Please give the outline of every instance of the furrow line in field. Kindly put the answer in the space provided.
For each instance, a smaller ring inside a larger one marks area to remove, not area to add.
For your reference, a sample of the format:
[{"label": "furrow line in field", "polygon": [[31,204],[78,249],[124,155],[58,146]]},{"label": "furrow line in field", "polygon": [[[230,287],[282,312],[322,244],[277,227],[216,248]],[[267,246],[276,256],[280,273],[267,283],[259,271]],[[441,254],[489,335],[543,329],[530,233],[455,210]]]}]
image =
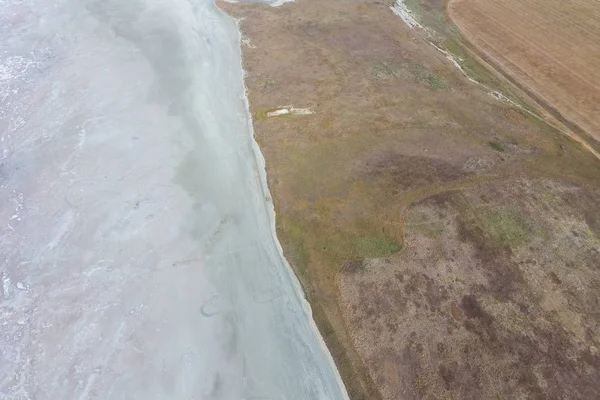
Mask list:
[{"label": "furrow line in field", "polygon": [[[505,35],[495,34],[498,38],[498,43],[506,42],[506,37],[515,36],[519,42],[527,44],[522,49],[522,53],[527,48],[536,50],[544,57],[549,60],[554,60],[555,64],[561,67],[571,75],[576,77],[587,85],[594,87],[598,87],[599,82],[595,82],[581,75],[580,71],[575,71],[571,66],[566,65],[564,61],[558,59],[548,52],[538,46],[537,43],[532,41],[513,29],[503,24],[501,20],[488,14],[473,10],[471,14],[475,14],[475,20],[480,21],[488,20],[493,22],[496,26],[496,30],[505,32]],[[485,28],[482,32],[488,32],[488,35],[491,34],[491,30]],[[511,47],[518,47],[518,45],[516,44]],[[492,26],[494,25],[488,24],[486,26]]]},{"label": "furrow line in field", "polygon": [[[486,15],[479,14],[479,18],[473,18],[477,13],[462,15],[456,13],[456,4],[451,2],[448,6],[449,15],[457,24],[464,35],[481,54],[483,59],[508,78],[513,83],[519,86],[541,105],[548,110],[551,115],[566,126],[569,130],[557,129],[578,142],[600,160],[600,154],[596,151],[585,141],[574,132],[585,133],[594,137],[598,128],[592,119],[580,116],[579,108],[573,110],[570,106],[574,103],[570,97],[564,103],[548,101],[548,97],[561,99],[564,95],[558,90],[543,94],[538,91],[535,85],[536,81],[522,67],[500,55],[499,51],[504,54],[506,49],[515,48],[516,44],[505,43],[507,36],[506,32],[498,31],[488,33],[485,28],[490,25],[485,25]],[[495,42],[495,46],[491,46],[491,42]],[[481,38],[486,35],[490,37]]]},{"label": "furrow line in field", "polygon": [[[484,35],[480,34],[476,36],[476,41],[488,48],[485,52],[496,54],[495,58],[498,63],[502,64],[507,73],[520,81],[525,87],[534,92],[545,101],[554,104],[559,104],[564,113],[570,115],[569,119],[575,119],[584,129],[589,130],[593,127],[589,124],[590,121],[586,114],[579,112],[584,108],[575,101],[569,101],[565,104],[561,104],[561,94],[554,90],[541,90],[537,88],[550,88],[554,87],[560,89],[560,87],[553,84],[554,80],[549,77],[532,74],[526,71],[536,70],[533,68],[526,68],[523,64],[500,55],[507,53],[496,50],[497,46],[492,46],[490,42],[483,39]],[[506,36],[500,33],[490,35],[495,43],[501,43]],[[579,86],[585,92],[585,85],[579,82]],[[535,58],[530,52],[528,59]],[[531,48],[527,48],[522,51],[531,50]],[[567,74],[566,77],[572,77]]]},{"label": "furrow line in field", "polygon": [[[599,31],[596,27],[600,25],[600,17],[597,19],[586,16],[578,20],[578,24],[572,24],[572,17],[565,16],[564,12],[555,11],[551,8],[542,4],[530,2],[522,2],[486,3],[479,1],[475,1],[467,3],[461,3],[466,7],[476,7],[488,14],[507,15],[507,25],[520,26],[527,30],[528,34],[536,32],[535,30],[529,31],[531,25],[547,27],[551,29],[551,33],[555,32],[553,29],[559,22],[563,28],[576,34],[585,33],[592,37],[597,37]],[[515,24],[514,21],[521,21],[521,24]],[[543,12],[534,12],[537,10],[543,10]],[[537,21],[543,22],[541,24]]]},{"label": "furrow line in field", "polygon": [[[478,10],[488,15],[507,15],[506,22],[502,25],[509,25],[522,31],[526,32],[528,36],[535,36],[539,41],[547,46],[551,46],[562,49],[574,49],[566,44],[569,42],[564,40],[554,41],[549,41],[547,36],[554,36],[556,31],[556,25],[560,23],[561,27],[561,38],[565,39],[565,29],[575,37],[587,36],[594,38],[600,36],[600,29],[596,28],[584,28],[584,23],[585,19],[581,19],[582,23],[572,24],[572,18],[567,18],[561,13],[559,18],[553,19],[545,17],[549,14],[545,8],[543,13],[531,11],[544,8],[540,6],[535,8],[522,3],[514,2],[504,7],[497,3],[485,4],[477,1],[463,6],[465,7]],[[578,47],[586,47],[593,51],[597,51],[594,40],[590,40],[589,45],[585,44],[579,44]],[[600,27],[600,18],[597,23]],[[540,29],[531,29],[532,26]]]}]

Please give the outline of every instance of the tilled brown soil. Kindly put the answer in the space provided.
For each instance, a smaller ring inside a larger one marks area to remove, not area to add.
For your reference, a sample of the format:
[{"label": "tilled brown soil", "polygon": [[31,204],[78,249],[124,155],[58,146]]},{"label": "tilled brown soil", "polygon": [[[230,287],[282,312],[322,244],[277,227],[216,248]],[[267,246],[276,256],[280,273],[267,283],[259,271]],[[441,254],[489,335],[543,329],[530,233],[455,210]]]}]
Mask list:
[{"label": "tilled brown soil", "polygon": [[[500,102],[466,79],[445,57],[392,13],[386,1],[300,0],[275,8],[257,4],[218,4],[241,21],[246,79],[256,138],[266,159],[268,179],[277,214],[277,231],[286,255],[304,287],[317,322],[353,399],[536,397],[557,398],[571,389],[572,398],[584,398],[599,386],[596,375],[600,342],[596,302],[600,281],[598,266],[600,163],[575,142],[520,109]],[[310,109],[314,114],[268,117],[271,111],[287,105]]]},{"label": "tilled brown soil", "polygon": [[595,0],[562,1],[558,0],[450,0],[448,7],[449,14],[470,43],[485,55],[505,73],[532,92],[564,118],[568,125],[575,125],[600,142],[600,56],[600,46],[597,41],[600,36],[600,4]]}]

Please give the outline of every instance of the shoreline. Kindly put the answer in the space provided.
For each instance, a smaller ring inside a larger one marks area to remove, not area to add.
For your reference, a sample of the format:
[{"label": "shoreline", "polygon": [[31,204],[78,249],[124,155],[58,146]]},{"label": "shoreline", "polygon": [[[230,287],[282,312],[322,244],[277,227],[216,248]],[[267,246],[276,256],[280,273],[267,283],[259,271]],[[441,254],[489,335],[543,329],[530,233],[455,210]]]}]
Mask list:
[{"label": "shoreline", "polygon": [[[276,231],[276,213],[269,187],[267,177],[266,161],[258,143],[255,138],[252,115],[250,111],[250,105],[248,97],[248,88],[246,84],[245,77],[243,50],[243,39],[244,39],[240,25],[240,20],[230,15],[224,10],[217,6],[217,0],[215,0],[214,6],[230,18],[234,19],[237,29],[238,41],[240,57],[240,67],[242,71],[244,92],[243,98],[246,109],[248,127],[251,137],[254,160],[256,162],[263,193],[270,201],[265,202],[270,225],[272,238],[278,250],[278,256],[285,266],[287,273],[306,314],[309,318],[310,325],[313,332],[319,339],[321,348],[326,355],[329,362],[335,372],[335,377],[341,392],[343,400],[349,400],[347,390],[330,350],[325,341],[313,317],[312,307],[302,286],[296,273],[291,266],[285,256]],[[277,7],[290,2],[294,2],[294,0],[282,0],[269,5],[273,7]]]},{"label": "shoreline", "polygon": [[[314,335],[318,338],[321,346],[321,350],[326,354],[328,362],[335,372],[335,376],[337,383],[342,395],[341,400],[349,400],[348,393],[337,366],[329,348],[326,343],[313,317],[313,311],[311,305],[296,273],[285,256],[281,244],[277,235],[275,206],[274,206],[267,178],[267,169],[265,157],[255,137],[253,120],[248,97],[248,89],[245,78],[246,74],[244,67],[244,54],[243,49],[244,41],[244,37],[240,26],[241,20],[230,15],[217,4],[218,0],[214,0],[214,7],[235,21],[237,29],[237,39],[240,57],[240,67],[242,71],[242,82],[244,89],[244,93],[243,97],[246,110],[246,117],[256,165],[260,180],[263,193],[266,199],[270,199],[265,205],[266,211],[269,218],[272,239],[276,246],[278,253],[277,255],[285,267],[290,281],[294,287],[297,296],[303,307],[304,311],[308,317],[310,325]],[[287,3],[294,2],[294,0],[284,0],[272,3],[264,2],[273,7],[278,7]],[[234,1],[230,3],[238,3]]]}]

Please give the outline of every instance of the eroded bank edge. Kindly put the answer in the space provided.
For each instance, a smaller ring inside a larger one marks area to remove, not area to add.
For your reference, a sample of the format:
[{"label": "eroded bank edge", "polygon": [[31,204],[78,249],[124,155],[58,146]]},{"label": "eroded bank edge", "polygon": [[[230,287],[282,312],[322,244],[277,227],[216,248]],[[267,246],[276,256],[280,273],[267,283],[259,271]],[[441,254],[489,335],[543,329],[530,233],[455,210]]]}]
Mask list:
[{"label": "eroded bank edge", "polygon": [[[259,176],[262,191],[265,198],[270,200],[263,202],[266,213],[269,217],[269,222],[272,238],[277,248],[278,256],[286,268],[286,272],[290,278],[290,280],[294,287],[294,291],[303,308],[303,310],[309,318],[309,323],[314,334],[319,340],[322,350],[326,357],[334,374],[340,392],[342,396],[341,400],[349,400],[348,392],[332,355],[315,321],[312,308],[301,285],[298,277],[286,258],[276,232],[276,216],[273,202],[268,185],[265,159],[255,138],[254,130],[248,97],[248,89],[244,78],[242,81],[244,89],[243,101],[245,106],[246,120],[251,137],[254,160]],[[237,28],[237,39],[240,56],[240,68],[242,72],[242,76],[245,78],[246,74],[243,63],[243,39],[240,26],[241,20],[234,18],[218,7],[215,2],[214,7],[228,17],[233,19]],[[285,1],[266,2],[270,5],[276,7],[294,0],[283,0]],[[235,2],[237,1],[224,0],[230,2]]]}]

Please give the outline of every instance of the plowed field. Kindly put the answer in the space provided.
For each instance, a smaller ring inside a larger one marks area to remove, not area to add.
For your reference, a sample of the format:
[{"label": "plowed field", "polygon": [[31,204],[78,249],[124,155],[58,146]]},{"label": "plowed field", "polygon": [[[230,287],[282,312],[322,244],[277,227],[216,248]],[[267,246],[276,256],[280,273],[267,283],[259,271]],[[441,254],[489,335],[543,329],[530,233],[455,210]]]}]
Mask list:
[{"label": "plowed field", "polygon": [[507,75],[531,93],[571,127],[584,131],[596,140],[600,140],[600,41],[600,1],[593,0],[450,0],[448,10],[451,17],[474,47],[483,53]]}]

